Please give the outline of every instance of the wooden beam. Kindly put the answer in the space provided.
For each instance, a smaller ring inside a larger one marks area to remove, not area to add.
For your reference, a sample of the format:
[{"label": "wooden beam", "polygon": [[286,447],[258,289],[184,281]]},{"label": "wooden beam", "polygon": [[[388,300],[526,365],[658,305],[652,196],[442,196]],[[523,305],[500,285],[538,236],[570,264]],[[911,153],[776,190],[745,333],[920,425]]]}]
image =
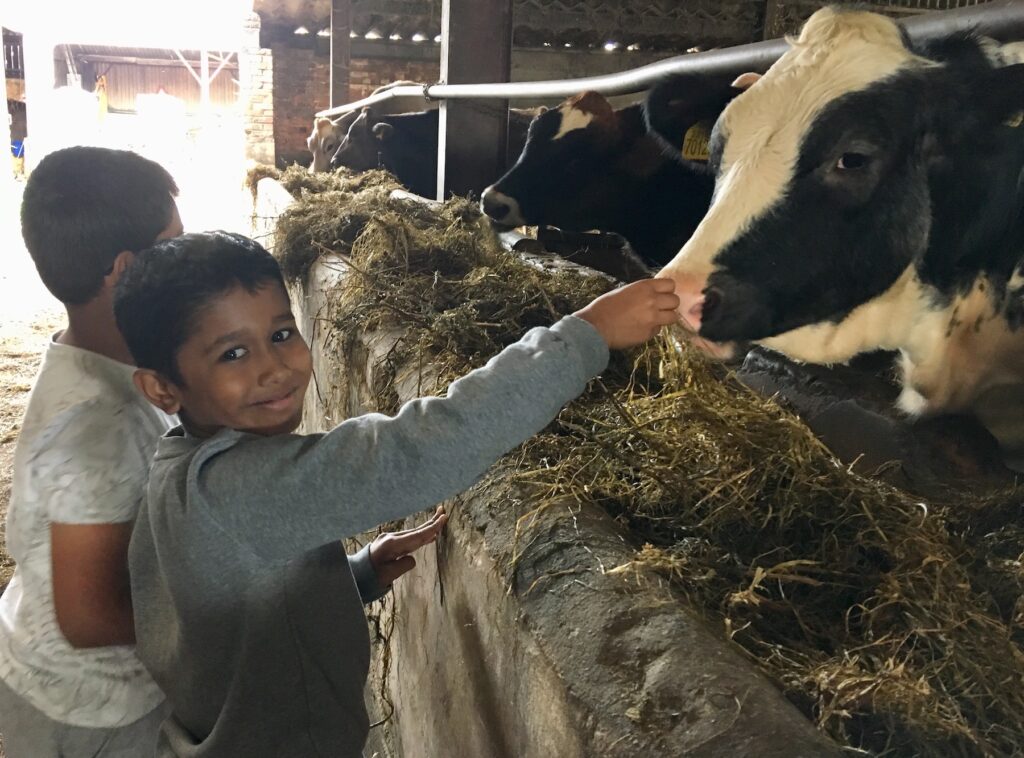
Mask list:
[{"label": "wooden beam", "polygon": [[349,101],[349,93],[351,46],[350,34],[352,13],[351,0],[331,0],[330,49],[330,106],[333,107]]},{"label": "wooden beam", "polygon": [[[198,69],[200,65],[199,59],[192,60],[182,57],[175,60],[167,58],[150,58],[130,57],[100,54],[84,54],[75,56],[79,61],[90,63],[100,63],[168,67],[176,66],[183,63],[193,69]],[[221,64],[225,69],[236,70],[238,66],[237,61],[232,61],[229,56],[226,63]]]},{"label": "wooden beam", "polygon": [[201,71],[200,78],[200,111],[205,119],[209,118],[210,102],[210,82],[211,82],[208,51],[202,48],[200,66]]},{"label": "wooden beam", "polygon": [[[508,119],[508,101],[490,100],[482,102],[466,101],[442,101],[439,120],[438,151],[438,200],[454,194],[464,195],[471,191],[479,192],[503,173],[506,162]],[[443,0],[440,81],[451,84],[510,81],[512,33],[512,0]]]},{"label": "wooden beam", "polygon": [[782,0],[765,0],[765,6],[762,38],[767,40],[777,38],[783,30],[779,29],[782,17]]},{"label": "wooden beam", "polygon": [[202,80],[199,74],[198,75],[192,66],[184,57],[179,50],[175,49],[174,52],[184,66],[202,88]]}]

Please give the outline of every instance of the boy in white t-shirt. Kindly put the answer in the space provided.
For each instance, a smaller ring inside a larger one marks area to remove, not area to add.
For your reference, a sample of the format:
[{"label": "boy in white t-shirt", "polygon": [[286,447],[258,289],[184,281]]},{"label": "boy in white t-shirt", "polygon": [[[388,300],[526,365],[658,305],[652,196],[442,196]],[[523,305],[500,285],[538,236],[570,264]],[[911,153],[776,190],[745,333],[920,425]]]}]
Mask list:
[{"label": "boy in white t-shirt", "polygon": [[[7,550],[18,564],[13,579],[0,598],[0,728],[7,758],[147,757],[153,754],[160,724],[165,715],[164,696],[137,658],[127,561],[128,543],[158,440],[177,420],[152,407],[133,385],[134,363],[113,318],[112,289],[139,251],[182,232],[173,178],[160,166],[131,152],[90,147],[73,147],[50,154],[34,170],[25,189],[22,208],[22,233],[44,285],[66,306],[69,326],[49,343],[29,401],[14,457],[12,490],[7,522]],[[367,599],[412,566],[406,555],[434,538],[446,520],[440,513],[420,529],[381,539],[350,560],[363,563]]]},{"label": "boy in white t-shirt", "polygon": [[42,160],[26,184],[21,212],[23,237],[44,285],[66,308],[69,325],[48,344],[31,394],[14,455],[12,489],[7,521],[7,550],[17,563],[15,574],[0,599],[0,727],[8,758],[93,755],[146,755],[139,741],[152,744],[163,716],[163,695],[137,659],[125,552],[157,440],[176,420],[154,409],[133,389],[133,363],[114,321],[111,296],[114,285],[137,252],[158,240],[180,235],[182,227],[175,201],[178,186],[162,167],[131,152],[88,147],[73,147],[53,153]]}]

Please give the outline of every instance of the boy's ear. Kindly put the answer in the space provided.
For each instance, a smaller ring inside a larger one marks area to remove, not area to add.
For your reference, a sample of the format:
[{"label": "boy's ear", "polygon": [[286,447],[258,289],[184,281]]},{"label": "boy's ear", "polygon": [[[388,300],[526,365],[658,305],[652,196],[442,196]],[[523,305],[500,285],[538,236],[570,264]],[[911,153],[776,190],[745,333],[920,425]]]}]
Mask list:
[{"label": "boy's ear", "polygon": [[112,287],[127,269],[134,259],[135,255],[132,251],[121,251],[114,260],[110,272],[104,277],[104,284]]},{"label": "boy's ear", "polygon": [[169,415],[178,413],[181,408],[181,404],[177,386],[154,370],[138,368],[133,375],[133,381],[138,390],[154,405]]}]

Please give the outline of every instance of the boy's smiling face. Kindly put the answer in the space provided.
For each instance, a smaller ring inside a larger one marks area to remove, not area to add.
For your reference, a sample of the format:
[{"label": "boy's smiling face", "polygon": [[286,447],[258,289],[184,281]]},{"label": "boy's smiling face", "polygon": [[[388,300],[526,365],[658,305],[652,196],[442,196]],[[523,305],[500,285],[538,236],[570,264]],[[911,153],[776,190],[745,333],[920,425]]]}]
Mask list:
[{"label": "boy's smiling face", "polygon": [[166,412],[180,412],[190,431],[199,436],[208,436],[225,427],[267,436],[292,432],[301,420],[303,399],[312,371],[311,354],[297,328],[287,295],[277,282],[268,282],[251,293],[239,285],[211,301],[197,313],[189,337],[177,353],[177,364],[182,384],[162,380],[171,402],[159,403]]}]

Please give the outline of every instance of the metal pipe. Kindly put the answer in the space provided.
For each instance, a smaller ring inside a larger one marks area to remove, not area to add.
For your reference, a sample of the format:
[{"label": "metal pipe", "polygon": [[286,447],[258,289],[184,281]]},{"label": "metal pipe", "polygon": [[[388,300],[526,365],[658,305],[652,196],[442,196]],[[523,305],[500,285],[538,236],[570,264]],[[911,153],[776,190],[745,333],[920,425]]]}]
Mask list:
[{"label": "metal pipe", "polygon": [[[588,89],[607,95],[624,95],[643,91],[670,74],[737,75],[748,71],[765,72],[789,47],[783,38],[728,48],[674,57],[620,73],[565,80],[488,84],[456,84],[401,85],[363,99],[316,113],[316,117],[332,117],[396,97],[417,97],[425,99],[515,99],[566,98]],[[914,42],[919,42],[970,29],[1003,42],[1024,39],[1024,0],[996,0],[985,5],[918,15],[900,22]]]}]

